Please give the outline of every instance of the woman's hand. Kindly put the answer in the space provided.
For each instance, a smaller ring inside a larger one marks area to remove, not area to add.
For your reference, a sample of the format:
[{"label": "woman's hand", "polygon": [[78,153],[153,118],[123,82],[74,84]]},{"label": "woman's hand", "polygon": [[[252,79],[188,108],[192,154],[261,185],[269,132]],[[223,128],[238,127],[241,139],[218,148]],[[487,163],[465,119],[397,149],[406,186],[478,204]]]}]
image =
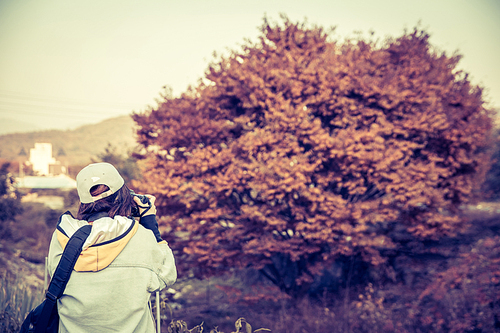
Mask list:
[{"label": "woman's hand", "polygon": [[142,203],[139,197],[135,196],[134,195],[133,199],[137,204],[139,211],[141,217],[149,215],[156,215],[156,209],[155,202],[156,198],[154,196],[146,194],[145,196],[148,198],[151,204],[150,208],[149,205]]}]

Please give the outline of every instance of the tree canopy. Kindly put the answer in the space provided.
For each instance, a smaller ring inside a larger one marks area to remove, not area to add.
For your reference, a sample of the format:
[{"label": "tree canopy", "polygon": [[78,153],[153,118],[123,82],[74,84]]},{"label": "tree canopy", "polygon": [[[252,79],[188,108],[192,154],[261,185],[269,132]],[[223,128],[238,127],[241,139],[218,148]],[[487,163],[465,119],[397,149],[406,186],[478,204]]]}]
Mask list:
[{"label": "tree canopy", "polygon": [[231,267],[253,267],[259,269],[285,291],[291,292],[312,281],[315,276],[340,256],[360,255],[366,262],[376,265],[384,262],[383,252],[397,247],[401,234],[420,240],[437,239],[462,229],[461,206],[474,200],[489,164],[488,149],[491,125],[490,112],[485,108],[481,88],[471,85],[467,75],[457,70],[458,55],[448,56],[432,49],[427,32],[417,29],[381,43],[361,38],[338,42],[320,27],[310,27],[284,19],[280,25],[264,21],[258,42],[247,41],[242,48],[214,61],[199,84],[178,97],[165,94],[157,107],[133,117],[138,126],[138,141],[143,147],[142,157],[146,159],[143,181],[137,185],[145,192],[156,194],[162,228],[173,231],[167,236],[181,257],[178,266],[194,269],[202,275],[213,274]]}]

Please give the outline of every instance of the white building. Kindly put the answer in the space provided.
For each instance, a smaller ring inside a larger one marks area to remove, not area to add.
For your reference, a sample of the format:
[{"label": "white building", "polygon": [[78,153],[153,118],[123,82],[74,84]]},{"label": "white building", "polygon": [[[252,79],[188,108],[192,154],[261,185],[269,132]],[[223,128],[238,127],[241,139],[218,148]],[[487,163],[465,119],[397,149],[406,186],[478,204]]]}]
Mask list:
[{"label": "white building", "polygon": [[20,176],[16,181],[16,187],[23,190],[24,195],[21,200],[23,202],[35,202],[42,203],[52,209],[63,209],[64,203],[64,197],[61,195],[47,194],[46,190],[54,190],[67,191],[76,188],[76,181],[67,175],[67,168],[61,165],[60,161],[57,161],[52,155],[52,143],[35,143],[35,147],[30,149],[29,161],[36,176],[25,176],[22,170],[22,163],[20,163]]},{"label": "white building", "polygon": [[34,172],[39,175],[47,176],[51,175],[50,171],[49,166],[57,163],[55,159],[52,155],[52,143],[35,143],[35,148],[30,148],[30,154],[29,161],[31,164]]}]

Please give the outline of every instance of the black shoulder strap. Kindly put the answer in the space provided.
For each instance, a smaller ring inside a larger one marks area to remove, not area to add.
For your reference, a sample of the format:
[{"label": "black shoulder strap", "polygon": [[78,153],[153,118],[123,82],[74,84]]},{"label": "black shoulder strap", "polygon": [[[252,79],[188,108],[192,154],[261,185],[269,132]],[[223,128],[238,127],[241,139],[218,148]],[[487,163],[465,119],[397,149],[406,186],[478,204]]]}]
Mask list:
[{"label": "black shoulder strap", "polygon": [[53,297],[57,299],[61,297],[76,262],[82,250],[83,244],[89,235],[91,230],[91,225],[85,225],[76,231],[67,243],[49,286],[47,293],[47,297]]},{"label": "black shoulder strap", "polygon": [[45,332],[45,327],[47,326],[50,315],[53,309],[56,304],[56,300],[61,297],[67,284],[76,262],[82,250],[83,244],[91,232],[91,225],[85,225],[76,231],[67,243],[57,267],[51,280],[46,296],[46,300],[44,305],[36,327],[35,333],[41,332]]}]

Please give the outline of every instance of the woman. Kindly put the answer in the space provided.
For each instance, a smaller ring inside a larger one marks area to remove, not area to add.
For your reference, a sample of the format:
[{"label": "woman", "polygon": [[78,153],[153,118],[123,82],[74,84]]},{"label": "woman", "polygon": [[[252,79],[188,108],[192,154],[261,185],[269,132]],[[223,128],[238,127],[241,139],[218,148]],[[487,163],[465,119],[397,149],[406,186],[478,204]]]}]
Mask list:
[{"label": "woman", "polygon": [[[49,269],[52,277],[70,236],[83,225],[92,224],[92,231],[82,248],[82,252],[76,264],[63,295],[58,301],[58,310],[60,318],[59,331],[72,333],[85,332],[156,332],[149,305],[150,293],[170,286],[175,282],[177,275],[173,254],[167,243],[161,239],[156,218],[155,197],[146,195],[151,205],[143,204],[138,196],[133,196],[116,169],[110,163],[96,163],[86,166],[77,176],[77,190],[81,202],[76,220],[69,212],[62,215],[52,238],[49,251]],[[139,208],[139,223],[132,216],[132,210],[135,206]]]}]

